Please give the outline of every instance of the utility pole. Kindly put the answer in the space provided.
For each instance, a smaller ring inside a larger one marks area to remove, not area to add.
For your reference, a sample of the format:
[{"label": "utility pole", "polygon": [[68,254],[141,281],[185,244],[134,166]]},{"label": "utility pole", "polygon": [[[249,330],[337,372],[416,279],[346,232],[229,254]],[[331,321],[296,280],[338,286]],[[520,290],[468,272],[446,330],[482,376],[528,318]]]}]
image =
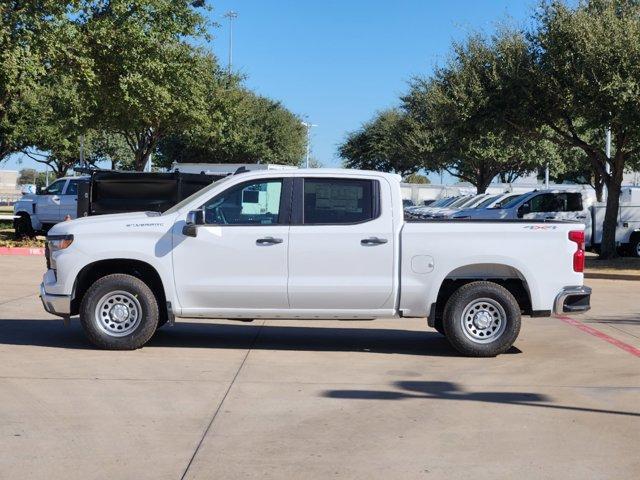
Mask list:
[{"label": "utility pole", "polygon": [[547,163],[545,167],[545,188],[548,189],[549,189],[549,163]]},{"label": "utility pole", "polygon": [[[605,165],[605,170],[608,175],[610,172],[611,146],[612,139],[611,136],[611,130],[610,126],[608,126],[605,133],[606,133],[605,154],[607,158],[607,161]],[[604,183],[604,188],[607,192],[608,197],[607,182]]]},{"label": "utility pole", "polygon": [[233,11],[229,11],[224,14],[223,18],[229,19],[229,40],[228,63],[228,74],[230,78],[232,72],[233,52],[233,24],[234,20],[238,18],[237,12]]},{"label": "utility pole", "polygon": [[310,132],[312,127],[317,127],[318,125],[303,121],[303,122],[300,123],[307,129],[307,146],[306,153],[305,168],[309,168],[310,152],[311,141]]}]

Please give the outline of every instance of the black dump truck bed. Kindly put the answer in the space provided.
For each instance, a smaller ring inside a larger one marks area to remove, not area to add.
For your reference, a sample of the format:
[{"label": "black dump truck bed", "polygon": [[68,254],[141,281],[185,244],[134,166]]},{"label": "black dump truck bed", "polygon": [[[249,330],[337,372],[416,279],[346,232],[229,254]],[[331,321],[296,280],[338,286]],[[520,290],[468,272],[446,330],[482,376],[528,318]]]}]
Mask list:
[{"label": "black dump truck bed", "polygon": [[225,176],[221,175],[191,174],[178,172],[166,173],[130,172],[124,171],[92,170],[88,181],[79,183],[78,200],[78,217],[95,215],[141,211],[153,211],[162,212],[201,189]]}]

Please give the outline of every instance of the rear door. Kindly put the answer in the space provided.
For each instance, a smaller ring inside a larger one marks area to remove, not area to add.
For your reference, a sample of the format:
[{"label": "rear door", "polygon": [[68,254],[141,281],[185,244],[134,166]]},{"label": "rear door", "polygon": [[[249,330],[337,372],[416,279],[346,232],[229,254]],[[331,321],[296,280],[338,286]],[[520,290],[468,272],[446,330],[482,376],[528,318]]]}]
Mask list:
[{"label": "rear door", "polygon": [[290,228],[288,261],[289,269],[288,294],[291,309],[351,312],[356,316],[359,310],[371,310],[393,308],[394,244],[392,213],[390,206],[382,203],[381,198],[391,198],[389,183],[378,178],[337,178],[323,176],[317,177],[295,178],[292,223]]}]

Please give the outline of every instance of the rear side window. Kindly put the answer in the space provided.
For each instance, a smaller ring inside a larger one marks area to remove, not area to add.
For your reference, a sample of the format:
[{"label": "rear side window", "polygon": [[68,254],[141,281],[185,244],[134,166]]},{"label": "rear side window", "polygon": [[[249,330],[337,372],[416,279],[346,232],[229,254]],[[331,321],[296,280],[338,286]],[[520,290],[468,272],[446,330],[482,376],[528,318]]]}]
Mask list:
[{"label": "rear side window", "polygon": [[306,178],[304,182],[304,216],[303,221],[304,225],[325,224],[350,224],[366,222],[375,218],[379,215],[378,196],[374,191],[374,182],[369,180]]}]

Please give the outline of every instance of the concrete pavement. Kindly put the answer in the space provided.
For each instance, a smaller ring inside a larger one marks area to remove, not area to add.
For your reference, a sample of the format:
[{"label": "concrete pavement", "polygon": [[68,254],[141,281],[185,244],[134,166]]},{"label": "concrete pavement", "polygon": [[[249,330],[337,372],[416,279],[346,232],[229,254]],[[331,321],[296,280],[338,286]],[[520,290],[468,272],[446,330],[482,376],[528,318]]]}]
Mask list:
[{"label": "concrete pavement", "polygon": [[[89,347],[76,318],[69,328],[43,311],[35,293],[44,267],[42,258],[0,256],[0,478],[134,478],[138,479],[221,478],[563,478],[638,478],[640,474],[640,357],[558,319],[526,319],[515,349],[495,359],[458,358],[441,335],[427,329],[424,320],[383,320],[372,322],[267,321],[251,323],[188,321],[159,331],[148,347],[132,352],[104,352]],[[593,311],[577,320],[630,347],[640,348],[640,282],[589,280],[594,289]]]}]

